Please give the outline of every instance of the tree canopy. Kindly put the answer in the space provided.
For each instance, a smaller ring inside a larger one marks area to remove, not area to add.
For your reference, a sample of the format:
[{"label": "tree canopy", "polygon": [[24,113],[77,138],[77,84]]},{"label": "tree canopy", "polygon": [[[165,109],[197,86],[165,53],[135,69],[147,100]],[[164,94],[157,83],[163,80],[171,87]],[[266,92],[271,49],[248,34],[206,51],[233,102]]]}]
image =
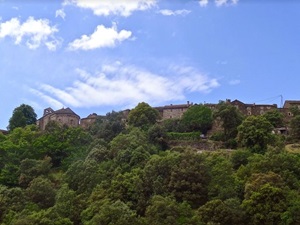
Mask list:
[{"label": "tree canopy", "polygon": [[148,104],[144,102],[140,102],[135,108],[131,110],[128,116],[128,123],[133,126],[138,127],[145,129],[149,128],[150,126],[155,124],[159,118],[159,112]]},{"label": "tree canopy", "polygon": [[243,146],[249,148],[253,151],[256,152],[260,153],[264,153],[266,149],[268,144],[272,142],[272,136],[273,138],[272,131],[273,127],[272,125],[265,117],[261,116],[248,116],[242,123],[238,128],[238,140],[242,147]]},{"label": "tree canopy", "polygon": [[25,104],[21,104],[20,106],[14,109],[12,117],[9,120],[8,130],[12,130],[18,127],[25,127],[26,125],[35,124],[37,120],[37,115],[34,110],[31,106]]},{"label": "tree canopy", "polygon": [[194,105],[188,108],[188,109],[183,115],[182,119],[188,128],[189,131],[200,131],[204,134],[206,134],[208,130],[212,127],[213,118],[211,109],[206,106],[202,105]]},{"label": "tree canopy", "polygon": [[[122,114],[113,112],[102,118],[89,130],[64,126],[56,122],[48,123],[46,130],[41,131],[34,124],[15,128],[5,135],[0,135],[0,225],[7,225],[94,225],[98,224],[109,225],[201,225],[210,224],[227,225],[278,224],[293,225],[300,224],[300,154],[288,151],[278,142],[274,141],[272,132],[273,126],[265,116],[250,116],[239,125],[237,139],[240,145],[237,150],[219,148],[219,142],[211,139],[199,139],[200,132],[188,132],[181,130],[184,126],[181,119],[169,121],[165,124],[158,120],[145,120],[148,126],[130,124],[125,126]],[[229,125],[224,128],[229,138],[233,138],[239,116],[229,114],[236,110],[223,104],[218,113]],[[175,135],[171,136],[169,131],[175,130],[174,134],[197,134],[196,139],[181,139]],[[210,118],[212,112],[203,106],[199,106],[200,116],[206,115]],[[202,148],[206,144],[214,145],[213,151]],[[294,127],[298,128],[298,116],[294,115]],[[142,112],[141,118],[147,118]],[[152,107],[142,104],[146,108]],[[287,138],[282,140],[292,141]]]}]

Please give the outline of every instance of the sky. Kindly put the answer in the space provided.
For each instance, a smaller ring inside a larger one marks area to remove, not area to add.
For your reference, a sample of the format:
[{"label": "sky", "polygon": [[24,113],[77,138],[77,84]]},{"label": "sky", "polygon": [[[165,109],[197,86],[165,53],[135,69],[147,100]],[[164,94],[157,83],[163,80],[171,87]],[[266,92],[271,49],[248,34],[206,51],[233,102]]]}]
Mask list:
[{"label": "sky", "polygon": [[195,103],[217,103],[221,100],[230,99],[237,99],[245,103],[268,104],[281,104],[281,100],[300,100],[299,90],[300,78],[300,1],[296,0],[0,0],[0,129],[6,129],[14,109],[24,103],[33,107],[39,118],[43,116],[43,109],[50,107],[55,110],[69,107],[83,119],[93,112],[103,116],[108,112],[133,108],[140,102],[145,102],[153,106],[161,106],[171,104],[183,104],[189,101]]}]

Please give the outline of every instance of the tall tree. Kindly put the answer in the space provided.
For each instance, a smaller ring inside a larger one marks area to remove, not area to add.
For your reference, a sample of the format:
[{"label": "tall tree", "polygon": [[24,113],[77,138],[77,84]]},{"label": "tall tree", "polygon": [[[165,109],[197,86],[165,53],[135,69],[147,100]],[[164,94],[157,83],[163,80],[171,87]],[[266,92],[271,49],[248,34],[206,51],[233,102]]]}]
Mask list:
[{"label": "tall tree", "polygon": [[298,140],[300,140],[300,115],[297,115],[293,117],[290,122],[291,135],[293,139]]},{"label": "tall tree", "polygon": [[275,128],[280,127],[284,126],[283,125],[283,114],[281,113],[277,110],[271,110],[273,111],[269,111],[264,114],[263,113],[263,117],[265,117]]},{"label": "tall tree", "polygon": [[159,119],[159,112],[148,104],[144,102],[140,103],[135,107],[135,108],[131,110],[128,116],[128,121],[129,125],[136,126],[134,127],[139,127],[143,129],[147,129],[152,125],[156,123],[157,119]]},{"label": "tall tree", "polygon": [[273,139],[272,131],[273,127],[272,125],[265,117],[261,116],[250,116],[244,120],[242,124],[238,127],[238,140],[240,144],[244,147],[248,148],[252,151],[258,153],[263,153],[267,150],[267,145],[271,143]]},{"label": "tall tree", "polygon": [[12,130],[18,127],[25,127],[26,125],[35,124],[37,120],[37,115],[34,110],[31,106],[25,104],[21,104],[20,106],[14,109],[12,117],[9,120],[8,130]]},{"label": "tall tree", "polygon": [[183,122],[187,125],[189,130],[192,131],[200,131],[205,134],[206,134],[208,130],[212,127],[213,118],[211,109],[206,106],[202,105],[193,105],[184,113],[182,118]]},{"label": "tall tree", "polygon": [[222,123],[222,127],[224,132],[224,141],[227,141],[236,137],[238,132],[237,128],[242,122],[244,118],[240,111],[235,107],[225,102],[221,102],[217,105],[217,109],[214,113],[214,117],[216,118],[220,118],[220,119]]}]

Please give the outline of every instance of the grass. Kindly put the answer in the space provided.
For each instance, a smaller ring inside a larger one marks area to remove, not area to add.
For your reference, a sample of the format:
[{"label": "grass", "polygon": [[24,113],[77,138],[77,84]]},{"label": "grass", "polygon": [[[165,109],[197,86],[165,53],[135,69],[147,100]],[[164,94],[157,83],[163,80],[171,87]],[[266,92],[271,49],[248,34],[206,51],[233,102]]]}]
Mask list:
[{"label": "grass", "polygon": [[292,153],[300,153],[300,144],[296,143],[292,144],[289,144],[285,146],[286,151]]}]

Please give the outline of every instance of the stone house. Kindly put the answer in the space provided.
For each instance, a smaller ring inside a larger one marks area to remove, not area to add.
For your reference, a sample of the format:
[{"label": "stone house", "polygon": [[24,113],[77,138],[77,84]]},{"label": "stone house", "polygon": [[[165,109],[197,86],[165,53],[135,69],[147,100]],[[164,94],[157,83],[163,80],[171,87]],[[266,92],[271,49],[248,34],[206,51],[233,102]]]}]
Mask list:
[{"label": "stone house", "polygon": [[246,104],[238,100],[234,100],[234,101],[227,100],[227,102],[239,109],[242,114],[246,116],[255,115],[261,115],[269,111],[276,110],[277,108],[277,104],[258,104],[252,103],[254,104]]},{"label": "stone house", "polygon": [[45,130],[47,124],[51,121],[55,121],[59,123],[64,125],[64,124],[71,127],[79,127],[80,117],[69,108],[64,108],[54,111],[51,107],[47,108],[44,111],[43,117],[37,120],[37,124],[41,130]]},{"label": "stone house", "polygon": [[160,107],[155,107],[159,112],[162,120],[169,119],[180,119],[184,113],[185,112],[186,112],[189,107],[193,105],[193,103],[190,103],[188,100],[187,104],[182,104],[174,105],[172,104]]},{"label": "stone house", "polygon": [[99,116],[95,113],[90,114],[88,117],[85,118],[82,118],[80,121],[80,127],[82,127],[84,129],[88,129],[92,124],[96,122],[96,121]]}]

